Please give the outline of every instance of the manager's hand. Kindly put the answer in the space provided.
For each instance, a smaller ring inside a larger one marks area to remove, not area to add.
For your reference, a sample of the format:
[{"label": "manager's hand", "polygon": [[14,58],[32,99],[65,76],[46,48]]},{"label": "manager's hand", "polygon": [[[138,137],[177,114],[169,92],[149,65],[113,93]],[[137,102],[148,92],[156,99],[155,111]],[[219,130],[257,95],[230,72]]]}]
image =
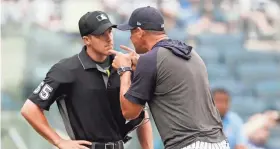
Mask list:
[{"label": "manager's hand", "polygon": [[[115,69],[117,69],[122,66],[122,67],[132,67],[133,70],[137,69],[136,68],[137,63],[140,56],[140,55],[135,52],[134,50],[123,45],[121,45],[120,48],[128,52],[127,54],[124,54],[120,52],[113,50],[108,51],[112,54],[116,55],[112,65]],[[128,66],[128,59],[130,59],[131,63],[131,64],[132,65]]]},{"label": "manager's hand", "polygon": [[128,52],[128,53],[131,58],[132,64],[131,68],[132,66],[133,71],[136,69],[137,63],[140,56],[140,55],[135,52],[136,51],[132,49],[123,45],[121,45],[120,48]]},{"label": "manager's hand", "polygon": [[132,66],[132,62],[131,58],[129,54],[123,54],[123,53],[112,50],[110,52],[113,54],[115,54],[115,57],[113,61],[112,66],[116,69],[120,68],[121,67],[130,67]]}]

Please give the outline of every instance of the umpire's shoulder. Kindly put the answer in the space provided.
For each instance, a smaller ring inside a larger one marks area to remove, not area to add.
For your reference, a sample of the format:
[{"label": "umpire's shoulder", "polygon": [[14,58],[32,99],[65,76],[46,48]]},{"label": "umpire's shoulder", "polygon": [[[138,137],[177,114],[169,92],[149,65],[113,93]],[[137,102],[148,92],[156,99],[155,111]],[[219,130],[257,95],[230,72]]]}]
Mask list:
[{"label": "umpire's shoulder", "polygon": [[78,55],[74,55],[74,56],[60,60],[59,62],[53,65],[47,74],[47,77],[49,77],[55,80],[60,82],[65,83],[73,82],[74,80],[75,75],[73,74],[73,70],[75,67],[76,64],[78,68],[78,63],[76,62],[77,56]]}]

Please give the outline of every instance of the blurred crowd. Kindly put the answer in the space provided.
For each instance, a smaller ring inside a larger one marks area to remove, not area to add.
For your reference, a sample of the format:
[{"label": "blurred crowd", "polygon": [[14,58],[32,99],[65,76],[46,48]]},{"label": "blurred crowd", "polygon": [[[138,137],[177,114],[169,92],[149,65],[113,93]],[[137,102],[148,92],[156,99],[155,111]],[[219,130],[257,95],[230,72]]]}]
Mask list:
[{"label": "blurred crowd", "polygon": [[[208,70],[210,85],[213,90],[213,97],[222,117],[225,131],[232,149],[280,149],[280,126],[279,122],[280,100],[280,73],[279,69],[280,63],[280,44],[280,0],[140,0],[23,0],[1,0],[1,26],[2,30],[1,41],[3,61],[1,97],[2,110],[19,110],[21,104],[42,79],[51,66],[60,59],[79,52],[82,44],[78,30],[78,20],[84,12],[95,10],[102,10],[108,13],[113,22],[117,24],[128,21],[128,17],[134,9],[143,6],[152,6],[160,9],[165,19],[165,28],[168,35],[172,38],[185,41],[195,48],[205,62]],[[129,32],[119,32],[114,29],[114,40],[116,50],[120,44],[132,46],[129,40]],[[163,148],[160,137],[155,134],[155,149]],[[255,43],[250,46],[251,40]]]},{"label": "blurred crowd", "polygon": [[276,148],[276,146],[272,147],[267,146],[267,142],[269,138],[271,129],[278,125],[280,118],[280,111],[271,110],[260,113],[255,114],[249,117],[249,118],[244,124],[241,117],[235,112],[230,109],[230,102],[231,98],[229,92],[222,88],[213,90],[213,98],[222,118],[223,122],[224,131],[227,137],[229,142],[232,149],[243,149],[247,148],[252,149],[271,149]]},{"label": "blurred crowd", "polygon": [[[75,13],[81,9],[85,10],[89,8],[103,10],[111,14],[115,23],[121,23],[127,20],[129,15],[135,8],[149,5],[157,8],[161,10],[165,18],[166,25],[165,27],[167,30],[175,28],[191,36],[194,36],[204,32],[225,33],[234,33],[241,32],[246,33],[249,39],[279,39],[279,28],[280,0],[144,0],[140,1],[132,0],[96,0],[98,1],[85,0],[76,4],[73,0],[2,0],[2,17],[1,24],[3,28],[11,22],[21,24],[22,22],[27,20],[40,26],[41,27],[54,31],[71,31],[76,29],[75,22],[71,21],[70,16],[75,21],[75,17],[80,15],[82,13]],[[73,7],[78,10],[73,11]],[[74,28],[69,27],[71,26],[75,26]]]},{"label": "blurred crowd", "polygon": [[[214,88],[212,91],[214,101],[222,119],[224,132],[228,140],[231,149],[279,149],[280,147],[279,141],[280,123],[280,111],[274,110],[266,110],[263,112],[252,115],[245,121],[241,118],[237,112],[231,110],[231,98],[230,94],[226,89],[222,88]],[[163,144],[159,138],[155,144],[155,149],[163,149]],[[272,144],[268,142],[274,142]]]}]

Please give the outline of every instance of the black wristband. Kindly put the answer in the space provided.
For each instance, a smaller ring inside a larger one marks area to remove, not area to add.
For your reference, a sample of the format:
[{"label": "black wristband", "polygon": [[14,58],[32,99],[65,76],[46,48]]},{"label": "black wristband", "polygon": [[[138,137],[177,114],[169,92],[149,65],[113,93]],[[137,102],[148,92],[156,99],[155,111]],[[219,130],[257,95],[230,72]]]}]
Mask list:
[{"label": "black wristband", "polygon": [[132,73],[132,68],[130,67],[121,67],[117,69],[117,72],[120,76],[123,72],[127,71],[131,71]]}]

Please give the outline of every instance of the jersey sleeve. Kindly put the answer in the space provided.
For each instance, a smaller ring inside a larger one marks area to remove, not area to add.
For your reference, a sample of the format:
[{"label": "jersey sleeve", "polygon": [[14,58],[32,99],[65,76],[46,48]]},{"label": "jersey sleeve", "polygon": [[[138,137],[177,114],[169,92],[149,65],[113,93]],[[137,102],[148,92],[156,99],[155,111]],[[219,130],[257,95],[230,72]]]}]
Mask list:
[{"label": "jersey sleeve", "polygon": [[140,56],[136,69],[133,75],[134,75],[133,79],[132,80],[130,88],[124,96],[130,101],[136,104],[144,105],[151,100],[154,94],[155,87],[156,83],[156,52],[153,51],[153,52]]},{"label": "jersey sleeve", "polygon": [[71,83],[73,79],[69,73],[61,68],[57,65],[54,65],[49,71],[46,75],[45,79],[41,82],[38,86],[28,98],[30,100],[37,105],[42,109],[47,110],[49,110],[50,106],[62,95],[67,92],[66,87]]}]

